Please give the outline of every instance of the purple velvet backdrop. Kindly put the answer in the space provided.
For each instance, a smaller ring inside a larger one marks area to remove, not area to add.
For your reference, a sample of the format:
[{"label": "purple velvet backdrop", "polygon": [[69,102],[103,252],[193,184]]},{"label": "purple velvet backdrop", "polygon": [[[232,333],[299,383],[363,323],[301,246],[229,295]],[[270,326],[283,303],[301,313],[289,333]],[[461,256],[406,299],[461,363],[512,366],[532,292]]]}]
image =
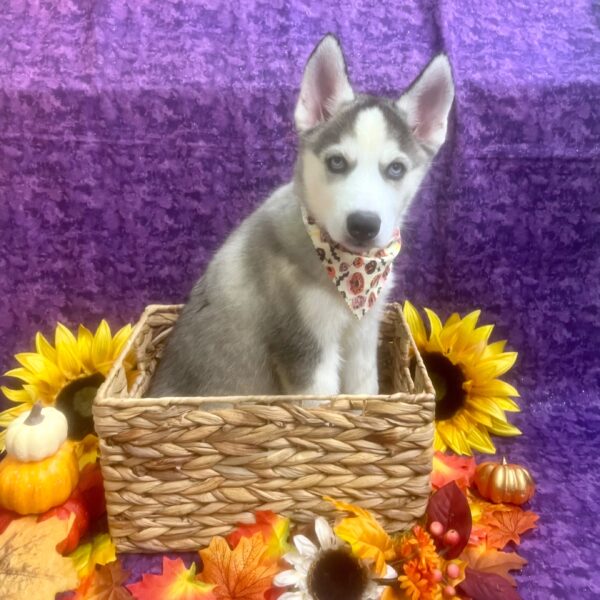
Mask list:
[{"label": "purple velvet backdrop", "polygon": [[[551,4],[543,0],[406,0],[402,2],[363,0],[328,8],[321,2],[255,2],[79,0],[15,0],[4,2],[0,19],[0,187],[0,283],[0,369],[14,367],[11,354],[31,348],[35,330],[50,334],[56,322],[95,326],[104,315],[116,326],[135,320],[146,303],[181,301],[223,238],[271,189],[289,178],[296,150],[291,117],[304,61],[319,38],[329,30],[341,36],[352,81],[361,90],[390,94],[408,84],[435,51],[447,51],[455,72],[457,95],[451,138],[416,203],[404,240],[396,295],[444,313],[483,308],[484,321],[497,323],[496,339],[507,338],[521,356],[510,378],[522,392],[523,413],[514,419],[526,435],[500,444],[512,460],[528,463],[540,483],[533,507],[542,514],[538,531],[526,537],[520,551],[531,563],[519,578],[523,598],[600,598],[596,497],[600,491],[599,451],[600,235],[600,4],[595,0]],[[158,567],[159,559],[146,557],[143,566]]]}]

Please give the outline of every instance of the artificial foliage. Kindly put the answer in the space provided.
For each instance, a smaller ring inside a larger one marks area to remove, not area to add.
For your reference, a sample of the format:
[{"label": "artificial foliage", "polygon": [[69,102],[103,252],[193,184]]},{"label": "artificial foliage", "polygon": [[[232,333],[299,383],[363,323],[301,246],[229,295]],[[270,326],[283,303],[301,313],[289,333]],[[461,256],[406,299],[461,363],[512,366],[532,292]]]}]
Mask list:
[{"label": "artificial foliage", "polygon": [[535,527],[538,519],[538,515],[530,511],[524,511],[516,507],[510,510],[504,511],[495,511],[486,515],[482,521],[483,526],[488,528],[486,541],[488,546],[495,548],[502,549],[510,542],[517,544],[521,543],[520,535]]},{"label": "artificial foliage", "polygon": [[0,596],[3,600],[46,599],[53,599],[56,593],[68,590],[76,586],[78,579],[74,564],[71,560],[62,556],[56,551],[56,547],[66,536],[70,526],[69,521],[61,520],[55,517],[38,523],[34,517],[22,517],[12,521],[0,536]]},{"label": "artificial foliage", "polygon": [[129,576],[129,572],[124,570],[119,561],[114,561],[104,565],[97,565],[90,575],[82,581],[78,589],[72,596],[72,600],[132,600],[133,596],[124,585]]},{"label": "artificial foliage", "polygon": [[196,565],[192,564],[188,569],[181,558],[173,559],[163,557],[162,574],[144,574],[141,581],[128,586],[129,591],[138,600],[217,600],[213,592],[216,584],[208,584],[199,580],[196,575]]},{"label": "artificial foliage", "polygon": [[349,544],[354,555],[372,563],[375,574],[380,577],[384,577],[386,572],[386,563],[394,559],[396,554],[392,540],[377,521],[373,514],[366,510],[356,506],[330,498],[326,498],[339,510],[352,515],[341,520],[334,529],[336,535],[342,540]]},{"label": "artificial foliage", "polygon": [[[70,598],[80,600],[118,600],[126,598],[188,600],[302,600],[314,598],[312,586],[318,583],[317,573],[328,573],[320,585],[331,586],[331,595],[324,596],[321,588],[319,598],[338,598],[341,592],[349,599],[418,600],[469,597],[475,600],[518,597],[512,572],[525,566],[526,562],[515,550],[523,535],[536,526],[538,515],[517,505],[491,503],[479,496],[473,484],[474,459],[436,453],[432,480],[436,483],[424,518],[407,532],[391,535],[384,530],[374,513],[356,505],[329,498],[339,512],[339,519],[329,524],[319,517],[313,527],[298,527],[284,517],[270,512],[258,512],[253,523],[242,524],[226,538],[215,537],[206,548],[199,549],[198,561],[187,566],[180,560],[164,559],[162,573],[143,574],[140,581],[129,582],[101,517],[96,517],[91,532],[84,536],[75,550],[63,558],[58,551],[67,539],[77,514],[68,503],[54,514],[35,519],[8,512],[0,513],[6,528],[0,540],[3,549],[0,559],[0,573],[34,573],[47,583],[36,590],[35,599],[53,598],[56,592],[73,588]],[[11,578],[5,580],[26,591],[26,577]],[[79,506],[82,501],[79,490],[71,500]],[[88,462],[83,469],[98,468]]]},{"label": "artificial foliage", "polygon": [[263,534],[257,533],[251,537],[242,537],[233,550],[227,541],[221,537],[216,537],[212,539],[208,547],[200,551],[200,556],[204,567],[200,578],[204,583],[214,587],[214,596],[219,600],[263,600],[265,594],[272,586],[273,579],[278,570],[278,561],[272,557],[268,556],[267,547]]},{"label": "artificial foliage", "polygon": [[97,567],[106,565],[116,561],[116,550],[109,533],[99,533],[79,545],[69,556],[73,561],[79,577],[82,582],[93,575]]},{"label": "artificial foliage", "polygon": [[[80,325],[77,337],[62,325],[57,326],[54,347],[39,334],[36,338],[36,352],[16,355],[22,366],[8,374],[21,380],[21,389],[3,389],[18,406],[0,415],[0,425],[7,427],[19,415],[31,409],[35,401],[63,410],[68,422],[68,446],[77,483],[68,498],[39,516],[23,516],[0,505],[0,598],[52,600],[59,591],[63,600],[162,600],[338,600],[441,600],[454,597],[476,600],[518,600],[514,574],[528,563],[516,551],[522,536],[537,526],[538,514],[506,501],[517,496],[479,493],[477,481],[483,468],[471,454],[473,450],[494,451],[489,434],[512,435],[519,431],[507,422],[505,412],[517,410],[515,389],[498,378],[511,368],[517,353],[504,352],[504,342],[488,343],[491,326],[477,327],[478,311],[463,318],[453,314],[444,324],[429,310],[429,334],[415,308],[407,304],[404,309],[418,346],[433,372],[438,404],[450,401],[454,411],[441,405],[436,425],[436,451],[433,457],[432,492],[425,516],[407,531],[391,535],[380,524],[376,513],[360,507],[361,497],[349,504],[348,499],[326,498],[339,512],[334,522],[318,517],[311,526],[295,524],[284,516],[268,511],[257,511],[252,522],[242,523],[226,537],[214,537],[193,562],[163,557],[162,572],[144,573],[134,581],[122,565],[108,532],[103,484],[99,463],[98,440],[85,417],[91,391],[100,383],[129,336],[129,326],[113,336],[104,321],[95,333]],[[460,390],[448,388],[453,379],[443,380],[444,373],[461,382]],[[510,465],[512,473],[523,475],[524,466]],[[530,486],[524,500],[530,500],[536,488]],[[135,364],[129,363],[129,375],[135,375]]]},{"label": "artificial foliage", "polygon": [[476,546],[467,546],[460,557],[474,570],[480,572],[497,574],[507,580],[515,588],[517,585],[516,581],[509,571],[520,570],[527,564],[527,560],[521,557],[516,551],[510,552],[505,552],[482,545]]}]

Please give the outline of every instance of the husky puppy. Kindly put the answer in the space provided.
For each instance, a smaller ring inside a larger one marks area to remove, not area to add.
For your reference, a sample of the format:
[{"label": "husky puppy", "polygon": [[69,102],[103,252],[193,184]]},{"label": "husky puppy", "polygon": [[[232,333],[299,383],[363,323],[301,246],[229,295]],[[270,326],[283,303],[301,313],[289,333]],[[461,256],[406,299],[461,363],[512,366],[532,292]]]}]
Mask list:
[{"label": "husky puppy", "polygon": [[[318,242],[329,243],[333,257],[342,250],[354,266],[372,262],[367,258],[392,243],[433,157],[444,142],[454,91],[449,63],[445,55],[436,56],[408,89],[396,100],[356,94],[350,85],[341,48],[335,36],[328,35],[321,40],[307,62],[294,117],[299,136],[299,152],[293,180],[277,190],[232,233],[197,282],[171,334],[149,390],[150,397],[297,394],[317,395],[374,394],[378,392],[377,351],[379,322],[393,279],[387,268],[377,293],[369,296],[367,310],[364,299],[351,305],[343,271],[350,263],[339,263],[340,272],[333,274]],[[351,279],[361,288],[362,274]],[[317,231],[316,243],[307,227]]]}]

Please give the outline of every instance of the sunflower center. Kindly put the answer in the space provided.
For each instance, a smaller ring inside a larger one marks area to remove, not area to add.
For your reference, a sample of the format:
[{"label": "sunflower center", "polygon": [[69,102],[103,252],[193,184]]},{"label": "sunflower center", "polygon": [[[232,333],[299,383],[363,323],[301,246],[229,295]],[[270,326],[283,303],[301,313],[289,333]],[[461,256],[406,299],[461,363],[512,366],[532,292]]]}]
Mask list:
[{"label": "sunflower center", "polygon": [[98,373],[89,376],[77,379],[67,384],[59,393],[56,399],[55,406],[65,414],[68,422],[68,438],[76,440],[81,440],[87,435],[94,432],[94,426],[92,414],[92,403],[98,389],[105,379],[103,375]]},{"label": "sunflower center", "polygon": [[365,569],[355,558],[345,551],[341,550],[327,550],[321,554],[317,561],[312,566],[308,576],[308,589],[315,600],[360,600],[367,586],[368,576]]},{"label": "sunflower center", "polygon": [[465,393],[463,389],[463,383],[466,381],[462,371],[458,366],[453,364],[448,358],[440,353],[434,352],[422,352],[422,358],[436,392],[436,399],[435,420],[440,421],[450,419],[463,407],[465,400]]}]

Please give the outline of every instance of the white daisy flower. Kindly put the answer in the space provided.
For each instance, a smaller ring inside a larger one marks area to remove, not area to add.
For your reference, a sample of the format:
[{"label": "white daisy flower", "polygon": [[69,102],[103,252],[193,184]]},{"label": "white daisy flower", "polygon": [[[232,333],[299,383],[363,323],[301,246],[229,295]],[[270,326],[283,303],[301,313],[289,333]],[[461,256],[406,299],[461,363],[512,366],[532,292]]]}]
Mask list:
[{"label": "white daisy flower", "polygon": [[[315,521],[315,532],[319,543],[318,547],[304,535],[298,535],[293,538],[295,550],[285,555],[284,560],[294,567],[278,574],[274,577],[274,584],[279,587],[288,587],[293,588],[280,596],[278,600],[380,600],[384,588],[373,580],[373,572],[365,562],[352,555],[349,546],[337,536],[323,517],[318,517]],[[388,565],[385,579],[398,577],[395,570]]]}]

